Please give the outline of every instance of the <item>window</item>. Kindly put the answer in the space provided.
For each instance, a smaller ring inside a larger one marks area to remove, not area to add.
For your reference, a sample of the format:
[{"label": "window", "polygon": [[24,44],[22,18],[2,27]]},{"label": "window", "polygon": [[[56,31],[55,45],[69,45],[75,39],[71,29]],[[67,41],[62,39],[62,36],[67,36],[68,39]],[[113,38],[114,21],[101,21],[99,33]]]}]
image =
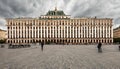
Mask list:
[{"label": "window", "polygon": [[12,22],[9,24],[12,25]]}]

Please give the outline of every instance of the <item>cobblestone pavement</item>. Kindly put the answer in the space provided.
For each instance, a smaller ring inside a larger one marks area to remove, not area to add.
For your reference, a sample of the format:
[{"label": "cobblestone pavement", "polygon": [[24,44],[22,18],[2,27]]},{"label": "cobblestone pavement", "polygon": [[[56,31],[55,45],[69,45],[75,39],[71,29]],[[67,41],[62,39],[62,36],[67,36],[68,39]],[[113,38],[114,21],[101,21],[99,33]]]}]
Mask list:
[{"label": "cobblestone pavement", "polygon": [[46,45],[44,46],[44,50],[42,53],[40,46],[33,47],[29,48],[11,49],[4,48],[0,48],[0,69],[120,69],[120,53],[117,45],[103,45],[102,50],[104,51],[101,53],[99,53],[98,54],[96,45]]}]

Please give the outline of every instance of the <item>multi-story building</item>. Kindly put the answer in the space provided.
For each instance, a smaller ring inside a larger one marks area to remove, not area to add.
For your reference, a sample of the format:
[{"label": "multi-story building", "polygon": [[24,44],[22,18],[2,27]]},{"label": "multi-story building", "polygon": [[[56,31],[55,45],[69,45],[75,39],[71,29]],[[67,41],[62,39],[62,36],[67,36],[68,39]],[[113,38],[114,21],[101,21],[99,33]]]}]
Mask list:
[{"label": "multi-story building", "polygon": [[112,24],[113,24],[112,20],[114,19],[110,18],[96,18],[98,17],[90,18],[71,18],[71,16],[69,15],[64,15],[66,14],[62,11],[56,9],[52,11],[48,11],[46,15],[42,15],[38,18],[10,18],[6,19],[7,21],[7,27],[8,37],[7,42],[10,43],[28,43],[41,42],[45,42],[45,43],[49,42],[54,43],[75,44],[93,43],[99,43],[97,42],[108,43],[112,43],[113,41],[113,29]]},{"label": "multi-story building", "polygon": [[0,40],[3,40],[7,38],[7,31],[0,29]]},{"label": "multi-story building", "polygon": [[113,30],[113,38],[120,38],[120,26],[118,27]]}]

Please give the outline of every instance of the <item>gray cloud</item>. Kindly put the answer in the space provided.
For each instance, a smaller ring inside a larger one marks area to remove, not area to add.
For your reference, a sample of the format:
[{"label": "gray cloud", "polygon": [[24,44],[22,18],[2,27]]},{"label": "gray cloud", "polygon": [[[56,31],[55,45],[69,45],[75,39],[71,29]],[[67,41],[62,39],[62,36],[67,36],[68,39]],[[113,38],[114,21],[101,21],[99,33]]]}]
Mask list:
[{"label": "gray cloud", "polygon": [[57,5],[58,9],[63,10],[65,13],[74,17],[92,17],[96,16],[98,17],[113,18],[114,20],[114,27],[116,27],[120,25],[120,14],[119,16],[120,12],[120,0],[109,0],[109,1],[107,0],[0,0],[0,17],[3,19],[0,19],[0,26],[1,26],[0,28],[5,28],[6,30],[4,23],[5,25],[5,22],[3,18],[7,18],[22,17],[39,17],[40,15],[44,15],[49,10],[54,9],[54,8],[56,4],[56,2],[54,1],[57,1]]},{"label": "gray cloud", "polygon": [[6,23],[5,19],[1,18],[0,21],[0,29],[6,30],[7,28],[6,27]]}]

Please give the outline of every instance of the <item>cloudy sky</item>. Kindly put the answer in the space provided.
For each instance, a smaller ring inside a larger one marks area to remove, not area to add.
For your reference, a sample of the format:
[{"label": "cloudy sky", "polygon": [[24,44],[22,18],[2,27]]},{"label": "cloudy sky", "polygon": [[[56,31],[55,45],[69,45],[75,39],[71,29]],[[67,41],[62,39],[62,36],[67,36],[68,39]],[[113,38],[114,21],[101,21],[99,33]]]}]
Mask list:
[{"label": "cloudy sky", "polygon": [[120,25],[119,21],[120,23],[120,0],[0,0],[0,28],[2,29],[6,29],[5,25],[6,23],[5,18],[9,18],[22,17],[40,17],[38,16],[46,14],[47,11],[55,9],[54,8],[56,4],[59,10],[63,10],[67,15],[71,15],[73,17],[95,17],[93,16],[108,18],[113,18],[114,24],[114,28],[119,26]]}]

